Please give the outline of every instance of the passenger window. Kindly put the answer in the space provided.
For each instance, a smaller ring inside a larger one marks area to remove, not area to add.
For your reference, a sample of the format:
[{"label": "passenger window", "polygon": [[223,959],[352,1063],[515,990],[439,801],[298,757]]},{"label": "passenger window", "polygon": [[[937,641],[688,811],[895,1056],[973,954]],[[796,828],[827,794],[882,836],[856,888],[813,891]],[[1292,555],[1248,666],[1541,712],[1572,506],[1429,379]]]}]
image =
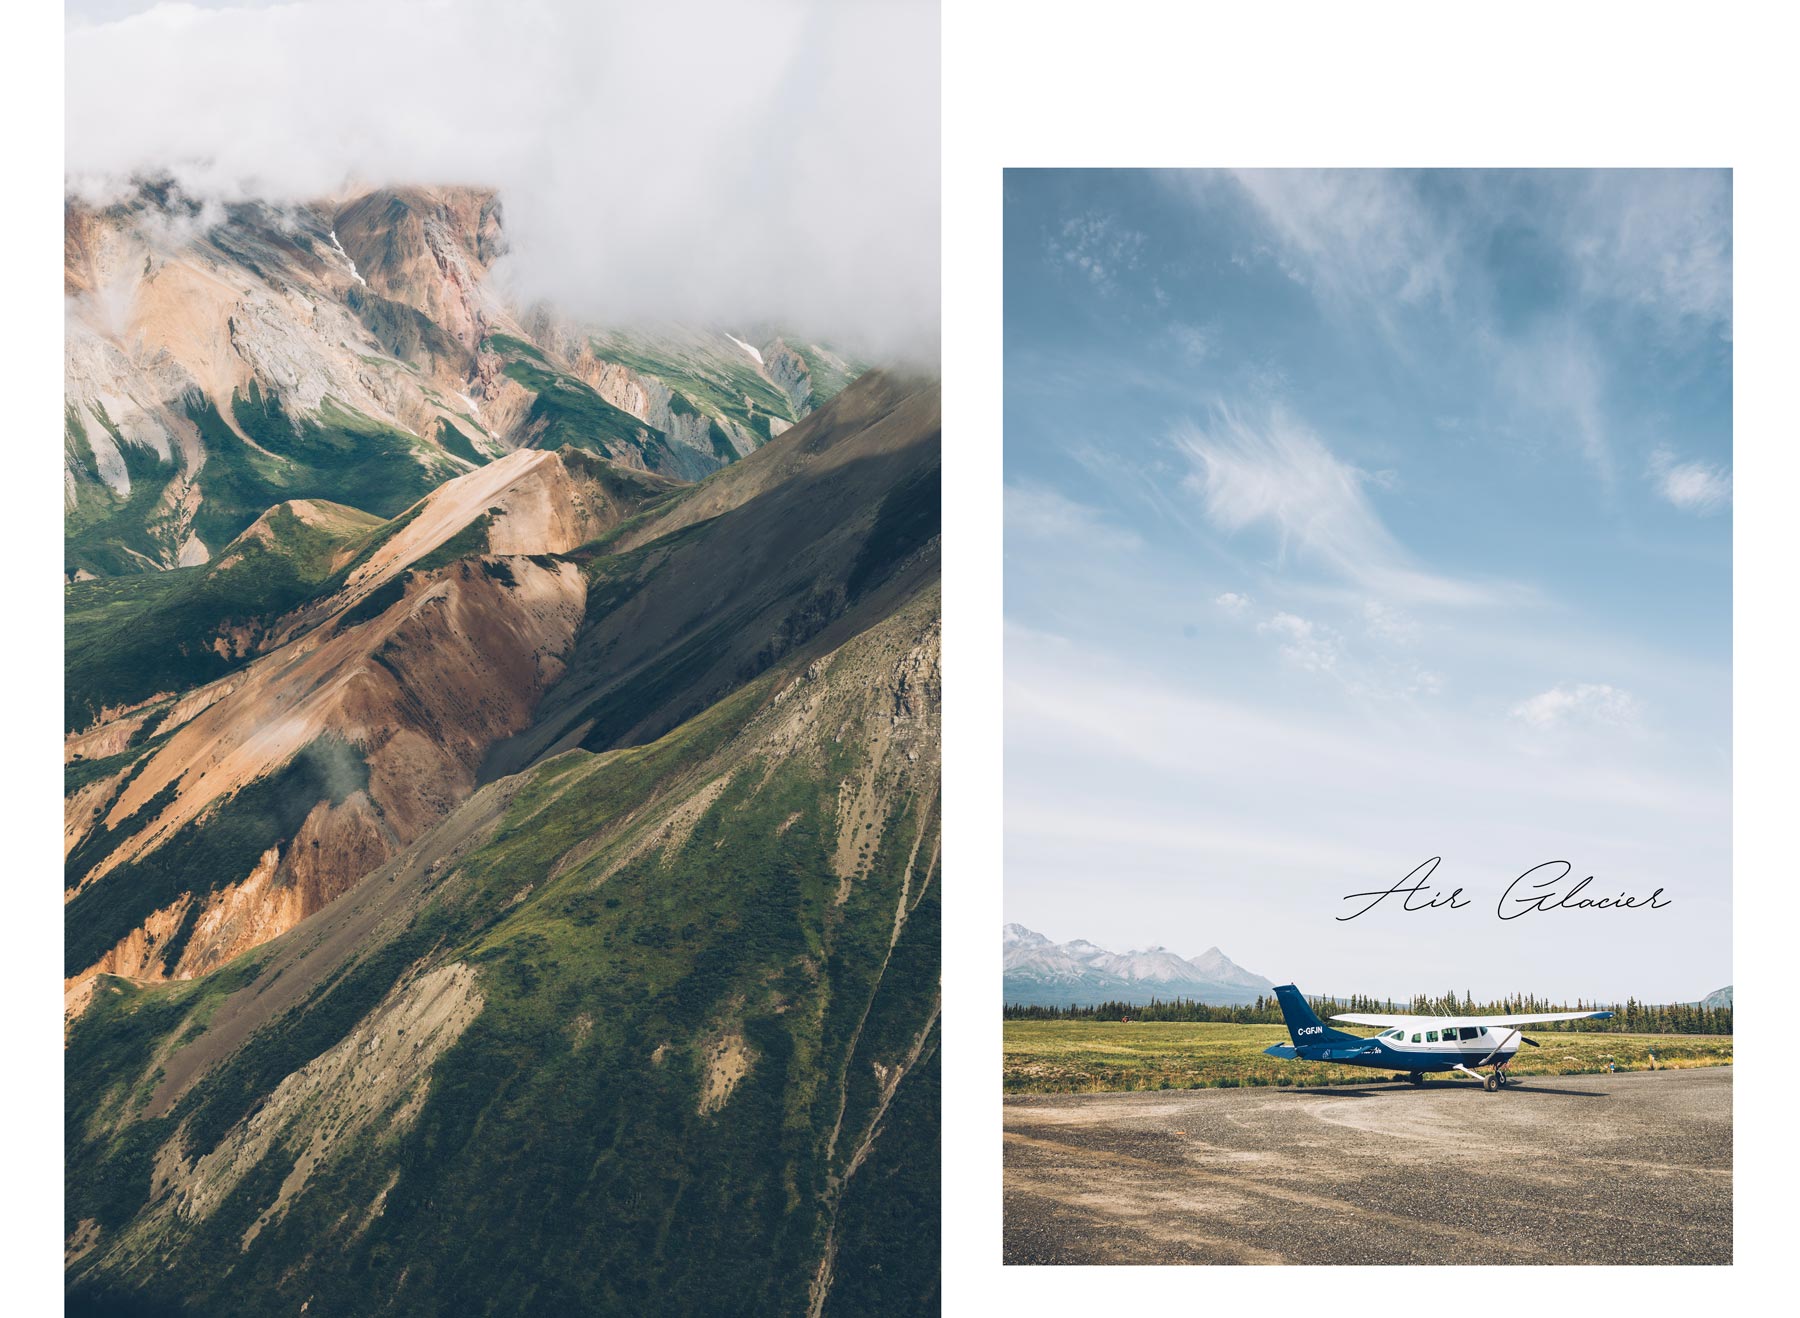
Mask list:
[{"label": "passenger window", "polygon": [[1410,1042],[1416,1044],[1421,1042],[1421,1036],[1417,1032],[1411,1035]]},{"label": "passenger window", "polygon": [[1439,1042],[1439,1036],[1438,1031],[1434,1030],[1426,1032],[1426,1042]]}]

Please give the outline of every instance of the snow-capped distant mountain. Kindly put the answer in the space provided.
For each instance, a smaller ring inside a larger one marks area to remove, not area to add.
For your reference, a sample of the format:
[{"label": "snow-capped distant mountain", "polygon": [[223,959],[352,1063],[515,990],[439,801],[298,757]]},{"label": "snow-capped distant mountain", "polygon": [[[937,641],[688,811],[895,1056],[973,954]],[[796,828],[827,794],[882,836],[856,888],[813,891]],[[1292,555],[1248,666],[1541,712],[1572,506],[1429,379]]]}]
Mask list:
[{"label": "snow-capped distant mountain", "polygon": [[1015,923],[1003,927],[1004,984],[1007,1003],[1060,1006],[1182,997],[1220,1004],[1248,1002],[1272,989],[1272,982],[1235,964],[1216,946],[1190,960],[1160,946],[1118,954],[1081,938],[1057,945],[1044,935]]}]

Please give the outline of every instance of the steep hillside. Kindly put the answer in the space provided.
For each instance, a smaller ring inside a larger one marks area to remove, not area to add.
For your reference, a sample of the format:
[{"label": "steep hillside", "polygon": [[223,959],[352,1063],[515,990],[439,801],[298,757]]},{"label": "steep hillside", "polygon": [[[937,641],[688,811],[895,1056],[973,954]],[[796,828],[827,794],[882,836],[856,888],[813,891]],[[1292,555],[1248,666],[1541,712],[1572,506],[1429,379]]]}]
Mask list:
[{"label": "steep hillside", "polygon": [[526,727],[540,697],[560,678],[585,606],[586,586],[578,566],[555,558],[672,497],[679,487],[571,449],[562,453],[519,452],[449,483],[390,523],[311,504],[283,504],[258,520],[210,567],[148,580],[159,587],[150,603],[132,599],[118,582],[79,583],[71,593],[98,597],[70,620],[68,702],[73,712],[103,717],[69,736],[66,801],[67,993],[77,1009],[97,972],[187,978],[277,934],[334,899],[468,796],[489,747]]},{"label": "steep hillside", "polygon": [[[832,1314],[840,1267],[857,1269],[843,1313],[918,1312],[935,1298],[939,672],[936,589],[922,586],[881,622],[814,659],[780,665],[649,745],[597,754],[576,749],[484,788],[337,904],[209,977],[157,990],[109,977],[69,1039],[71,1276],[78,1307],[111,1296],[204,1310],[429,1313],[478,1292],[493,1313],[612,1311]],[[899,1200],[908,1230],[890,1234],[881,1205]],[[882,1275],[881,1303],[867,1308],[872,1268]]]},{"label": "steep hillside", "polygon": [[494,776],[574,746],[600,749],[652,739],[787,656],[822,652],[882,616],[921,583],[936,579],[940,470],[938,394],[934,383],[873,373],[745,462],[719,474],[577,557],[590,584],[587,616],[564,678],[537,711],[532,728],[496,748],[486,770]]}]

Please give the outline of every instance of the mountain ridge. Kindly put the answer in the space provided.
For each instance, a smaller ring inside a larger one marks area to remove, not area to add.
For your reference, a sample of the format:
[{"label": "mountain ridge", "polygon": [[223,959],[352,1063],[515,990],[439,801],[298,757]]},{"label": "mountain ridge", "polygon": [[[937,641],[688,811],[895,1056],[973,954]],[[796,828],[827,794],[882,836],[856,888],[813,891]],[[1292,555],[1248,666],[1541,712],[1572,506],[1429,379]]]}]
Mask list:
[{"label": "mountain ridge", "polygon": [[147,180],[108,204],[65,199],[65,578],[71,580],[205,564],[265,509],[289,497],[328,499],[389,517],[448,478],[521,448],[552,448],[576,440],[616,462],[692,481],[742,458],[838,394],[863,369],[820,346],[770,328],[759,349],[718,328],[639,333],[575,322],[542,307],[511,307],[491,276],[507,253],[501,198],[487,188],[378,188],[343,199],[273,205],[256,201],[202,203],[166,180]]},{"label": "mountain ridge", "polygon": [[1149,995],[1163,998],[1182,997],[1221,1004],[1248,1002],[1273,989],[1273,982],[1237,966],[1215,945],[1193,959],[1184,959],[1159,945],[1117,954],[1081,938],[1059,945],[1044,935],[1017,923],[1003,926],[1003,979],[1005,999],[1008,1004],[1047,1006],[1089,1006],[1108,1001],[1144,1001]]}]

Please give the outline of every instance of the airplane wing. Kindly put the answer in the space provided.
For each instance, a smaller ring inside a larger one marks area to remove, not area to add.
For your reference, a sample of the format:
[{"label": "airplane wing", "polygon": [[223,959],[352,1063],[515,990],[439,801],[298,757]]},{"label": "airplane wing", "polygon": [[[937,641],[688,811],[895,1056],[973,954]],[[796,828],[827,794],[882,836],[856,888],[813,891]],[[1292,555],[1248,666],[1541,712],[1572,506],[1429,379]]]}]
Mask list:
[{"label": "airplane wing", "polygon": [[1610,1019],[1614,1013],[1608,1011],[1531,1014],[1509,1016],[1429,1017],[1410,1015],[1354,1014],[1335,1015],[1330,1019],[1356,1024],[1389,1028],[1401,1028],[1415,1025],[1435,1027],[1447,1020],[1463,1025],[1483,1027],[1503,1027],[1582,1019]]}]

